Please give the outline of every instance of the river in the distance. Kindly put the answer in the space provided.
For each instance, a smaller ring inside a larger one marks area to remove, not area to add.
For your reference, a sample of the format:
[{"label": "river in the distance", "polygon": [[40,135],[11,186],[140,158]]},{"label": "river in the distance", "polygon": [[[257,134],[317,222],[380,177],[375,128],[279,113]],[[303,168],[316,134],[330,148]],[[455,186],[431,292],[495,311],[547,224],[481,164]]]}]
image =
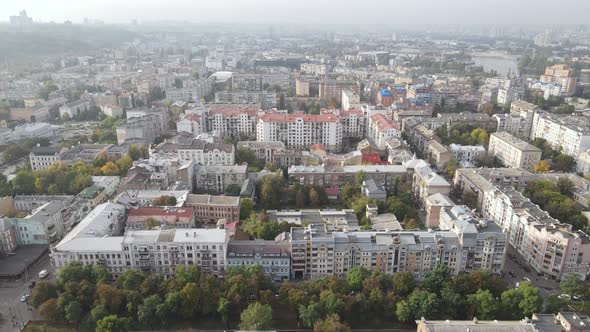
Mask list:
[{"label": "river in the distance", "polygon": [[502,57],[494,57],[476,56],[472,56],[473,63],[478,66],[483,66],[485,72],[493,70],[497,71],[500,76],[506,76],[509,71],[513,74],[519,75],[517,59],[516,58]]}]

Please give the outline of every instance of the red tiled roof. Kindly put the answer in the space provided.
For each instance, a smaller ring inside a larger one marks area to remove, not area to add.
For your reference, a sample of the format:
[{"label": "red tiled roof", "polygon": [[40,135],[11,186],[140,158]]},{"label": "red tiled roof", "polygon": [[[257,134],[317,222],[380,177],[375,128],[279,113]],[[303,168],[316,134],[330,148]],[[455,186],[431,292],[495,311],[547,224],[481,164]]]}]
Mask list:
[{"label": "red tiled roof", "polygon": [[310,151],[317,150],[321,150],[325,151],[326,149],[324,145],[322,144],[316,143],[318,144],[314,144],[310,147]]},{"label": "red tiled roof", "polygon": [[260,120],[264,122],[275,122],[292,123],[296,122],[296,120],[301,118],[305,122],[339,122],[339,116],[332,114],[321,114],[317,115],[305,114],[288,114],[268,113],[260,117]]},{"label": "red tiled roof", "polygon": [[376,124],[380,131],[391,129],[400,129],[399,124],[383,115],[384,114],[377,114],[372,116],[371,117],[371,121]]},{"label": "red tiled roof", "polygon": [[200,122],[201,118],[201,116],[197,114],[188,114],[184,116],[185,119],[192,120],[190,121]]},{"label": "red tiled roof", "polygon": [[364,114],[362,110],[354,109],[351,109],[347,110],[342,110],[341,113],[342,116],[347,116],[351,115],[364,116]]}]

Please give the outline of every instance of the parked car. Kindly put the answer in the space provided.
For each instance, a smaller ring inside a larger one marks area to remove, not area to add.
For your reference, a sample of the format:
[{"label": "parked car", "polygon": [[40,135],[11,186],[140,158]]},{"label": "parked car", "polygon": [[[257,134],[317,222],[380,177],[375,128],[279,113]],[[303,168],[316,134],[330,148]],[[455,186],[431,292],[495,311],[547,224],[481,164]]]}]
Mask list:
[{"label": "parked car", "polygon": [[518,282],[516,282],[515,287],[518,288],[520,287],[520,283]]},{"label": "parked car", "polygon": [[35,281],[31,281],[28,286],[30,288],[28,289],[33,289],[35,287],[36,283]]},{"label": "parked car", "polygon": [[557,296],[559,297],[557,298],[562,299],[569,299],[572,297],[568,294],[561,294]]},{"label": "parked car", "polygon": [[531,279],[525,276],[526,277],[521,278],[526,281],[531,282]]},{"label": "parked car", "polygon": [[30,296],[28,293],[25,293],[21,298],[21,302],[27,302]]},{"label": "parked car", "polygon": [[43,270],[39,272],[39,278],[42,279],[46,278],[49,274],[50,273],[46,270]]}]

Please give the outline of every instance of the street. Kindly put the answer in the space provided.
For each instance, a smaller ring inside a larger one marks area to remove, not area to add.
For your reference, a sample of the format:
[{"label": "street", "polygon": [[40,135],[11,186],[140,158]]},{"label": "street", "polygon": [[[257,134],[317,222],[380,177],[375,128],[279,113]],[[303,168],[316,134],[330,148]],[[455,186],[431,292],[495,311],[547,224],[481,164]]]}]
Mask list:
[{"label": "street", "polygon": [[[504,278],[508,283],[510,288],[516,288],[516,282],[524,282],[523,277],[529,278],[534,285],[539,288],[541,296],[545,299],[552,294],[559,294],[559,283],[555,281],[539,275],[532,269],[528,272],[524,270],[524,260],[513,248],[509,247],[504,268]],[[511,271],[514,276],[509,275]],[[523,264],[519,264],[520,261]]]},{"label": "street", "polygon": [[30,280],[39,281],[38,274],[41,270],[45,270],[49,271],[49,276],[45,280],[55,280],[56,276],[51,267],[49,256],[45,255],[35,266],[31,267],[30,272],[26,273],[24,277],[16,281],[10,281],[0,280],[0,312],[2,315],[2,320],[0,320],[0,332],[7,332],[20,331],[26,322],[35,317],[31,307],[26,303],[21,302],[21,297],[25,294],[29,294],[32,292],[28,287]]}]

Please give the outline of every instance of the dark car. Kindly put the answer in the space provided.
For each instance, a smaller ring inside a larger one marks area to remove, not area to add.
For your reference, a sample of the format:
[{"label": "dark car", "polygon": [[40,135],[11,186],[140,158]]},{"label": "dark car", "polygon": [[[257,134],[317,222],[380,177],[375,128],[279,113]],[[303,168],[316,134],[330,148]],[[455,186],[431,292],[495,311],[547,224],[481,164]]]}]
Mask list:
[{"label": "dark car", "polygon": [[36,283],[35,281],[31,281],[28,286],[31,290],[32,289],[35,287]]}]

